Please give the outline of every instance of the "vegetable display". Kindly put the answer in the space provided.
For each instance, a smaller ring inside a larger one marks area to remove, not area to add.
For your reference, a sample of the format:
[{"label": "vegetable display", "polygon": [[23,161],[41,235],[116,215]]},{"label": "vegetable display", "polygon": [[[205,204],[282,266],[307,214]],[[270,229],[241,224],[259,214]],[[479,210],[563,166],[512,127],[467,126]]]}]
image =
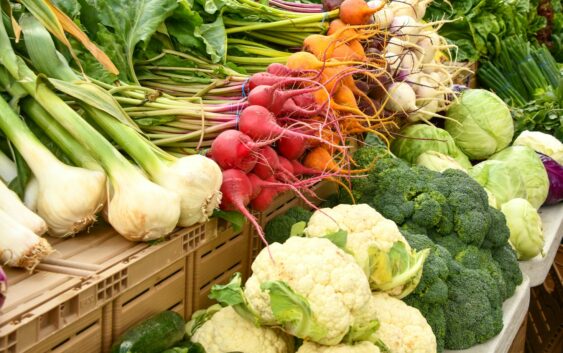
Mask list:
[{"label": "vegetable display", "polygon": [[[412,294],[405,298],[406,303],[419,309],[428,321],[436,336],[439,352],[443,349],[464,349],[486,341],[500,332],[502,328],[502,302],[513,294],[516,287],[522,280],[515,253],[508,243],[509,233],[504,214],[488,205],[488,197],[484,189],[465,172],[452,169],[439,173],[417,166],[411,167],[408,163],[384,153],[384,147],[370,146],[361,148],[354,155],[355,161],[370,161],[376,158],[377,162],[369,174],[368,182],[352,180],[358,202],[368,203],[385,217],[397,223],[411,247],[419,251],[431,249],[425,264],[420,282]],[[471,303],[472,310],[463,310],[463,303]]]}]

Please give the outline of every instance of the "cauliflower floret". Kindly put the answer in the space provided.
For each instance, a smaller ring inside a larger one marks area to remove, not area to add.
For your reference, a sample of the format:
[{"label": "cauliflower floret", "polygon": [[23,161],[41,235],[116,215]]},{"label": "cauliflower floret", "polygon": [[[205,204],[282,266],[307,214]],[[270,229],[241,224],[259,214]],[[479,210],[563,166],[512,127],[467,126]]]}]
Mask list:
[{"label": "cauliflower floret", "polygon": [[211,319],[205,322],[195,333],[191,338],[192,342],[201,344],[207,353],[216,353],[233,352],[238,351],[248,353],[289,353],[293,352],[293,339],[285,333],[274,329],[256,326],[239,316],[232,307],[225,307],[213,315]]},{"label": "cauliflower floret", "polygon": [[[423,263],[427,256],[427,252],[415,254],[403,236],[394,222],[385,218],[374,209],[367,204],[351,205],[342,204],[332,208],[324,208],[315,212],[311,218],[304,232],[307,237],[323,237],[341,230],[347,232],[346,248],[354,257],[370,280],[370,284],[373,290],[385,291],[394,296],[403,297],[409,294],[416,286],[421,276]],[[394,261],[386,256],[398,242],[403,246],[401,264],[409,264],[399,272],[394,274],[389,273],[398,267],[389,261]],[[404,276],[398,281],[393,280],[393,275],[398,275],[410,270],[410,276]]]},{"label": "cauliflower floret", "polygon": [[379,329],[371,336],[370,341],[374,342],[378,339],[386,345],[389,349],[390,353],[437,353],[437,347],[436,339],[431,328],[423,316],[418,309],[411,307],[402,301],[390,296],[385,293],[373,293],[372,298],[364,314],[372,318],[378,318],[380,325]]},{"label": "cauliflower floret", "polygon": [[[308,303],[313,317],[322,328],[326,329],[324,337],[313,339],[319,343],[329,345],[339,344],[353,325],[357,323],[355,316],[362,312],[371,297],[370,287],[364,274],[352,257],[326,239],[318,238],[310,238],[292,237],[283,244],[273,243],[270,248],[274,263],[266,248],[260,253],[252,265],[253,274],[246,283],[244,293],[251,307],[257,312],[263,323],[271,325],[278,324],[271,307],[270,296],[269,292],[261,290],[261,285],[270,281],[283,281],[298,295],[304,298]],[[299,337],[314,340],[310,337],[302,337],[292,328],[281,324],[282,328]]]},{"label": "cauliflower floret", "polygon": [[363,341],[365,342],[360,342],[354,345],[347,345],[343,344],[334,346],[324,346],[320,345],[310,342],[304,342],[297,352],[298,353],[380,353],[380,349],[372,343]]}]

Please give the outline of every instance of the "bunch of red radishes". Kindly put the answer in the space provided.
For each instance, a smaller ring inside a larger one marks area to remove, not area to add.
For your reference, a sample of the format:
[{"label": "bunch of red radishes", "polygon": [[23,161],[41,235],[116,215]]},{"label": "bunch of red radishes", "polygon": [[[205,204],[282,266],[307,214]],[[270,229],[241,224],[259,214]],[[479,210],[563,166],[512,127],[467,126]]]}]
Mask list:
[{"label": "bunch of red radishes", "polygon": [[209,155],[222,168],[223,180],[221,191],[223,195],[221,208],[225,210],[236,210],[241,212],[252,222],[261,234],[260,228],[248,210],[248,206],[257,211],[265,211],[280,192],[291,190],[308,202],[302,191],[311,194],[310,188],[320,180],[330,177],[329,173],[305,167],[299,160],[308,148],[315,145],[333,143],[324,140],[321,133],[325,124],[321,119],[310,119],[326,110],[326,106],[318,106],[312,94],[322,87],[316,82],[299,76],[280,63],[269,66],[268,72],[255,74],[249,80],[247,96],[248,106],[240,113],[238,121],[238,130],[226,130],[216,137],[212,144]]}]

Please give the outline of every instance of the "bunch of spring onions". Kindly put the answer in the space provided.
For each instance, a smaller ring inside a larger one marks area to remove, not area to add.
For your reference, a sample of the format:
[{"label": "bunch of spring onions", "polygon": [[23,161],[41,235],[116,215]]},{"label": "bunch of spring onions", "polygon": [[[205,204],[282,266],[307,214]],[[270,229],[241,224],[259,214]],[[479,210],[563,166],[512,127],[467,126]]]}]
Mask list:
[{"label": "bunch of spring onions", "polygon": [[[34,17],[24,14],[20,19],[25,39],[26,50],[35,68],[45,75],[60,78],[50,80],[62,92],[69,93],[92,120],[129,153],[142,169],[131,163],[97,130],[82,116],[55,93],[15,52],[5,27],[0,25],[0,63],[3,67],[0,81],[13,98],[22,96],[22,92],[30,96],[22,105],[24,112],[41,126],[51,127],[46,132],[79,167],[66,166],[50,157],[49,151],[36,140],[24,123],[14,112],[4,114],[0,127],[26,160],[38,182],[37,210],[39,214],[44,216],[51,233],[61,236],[73,234],[91,224],[104,204],[108,190],[106,186],[106,174],[110,184],[109,195],[106,210],[108,221],[122,236],[135,241],[147,241],[160,238],[174,230],[177,225],[186,226],[207,220],[220,201],[221,174],[214,162],[202,156],[193,156],[177,159],[163,152],[149,142],[135,129],[122,121],[128,117],[109,94],[92,83],[80,80],[58,55],[49,34]],[[78,140],[85,147],[75,149]]]},{"label": "bunch of spring onions", "polygon": [[563,77],[557,63],[549,51],[545,46],[537,47],[519,37],[511,37],[504,41],[498,56],[488,61],[483,62],[478,72],[478,77],[481,84],[493,91],[510,105],[515,123],[515,137],[525,130],[546,132],[555,136],[559,139],[563,140]]}]

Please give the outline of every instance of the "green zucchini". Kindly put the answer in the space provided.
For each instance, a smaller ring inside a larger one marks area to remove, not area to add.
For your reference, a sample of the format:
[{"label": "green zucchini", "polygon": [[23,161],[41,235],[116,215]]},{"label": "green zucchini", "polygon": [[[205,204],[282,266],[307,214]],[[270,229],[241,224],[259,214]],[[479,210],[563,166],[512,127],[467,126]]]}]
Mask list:
[{"label": "green zucchini", "polygon": [[173,346],[184,338],[185,333],[184,318],[175,312],[169,311],[164,311],[142,322],[126,331],[112,347],[111,353],[160,353]]}]

